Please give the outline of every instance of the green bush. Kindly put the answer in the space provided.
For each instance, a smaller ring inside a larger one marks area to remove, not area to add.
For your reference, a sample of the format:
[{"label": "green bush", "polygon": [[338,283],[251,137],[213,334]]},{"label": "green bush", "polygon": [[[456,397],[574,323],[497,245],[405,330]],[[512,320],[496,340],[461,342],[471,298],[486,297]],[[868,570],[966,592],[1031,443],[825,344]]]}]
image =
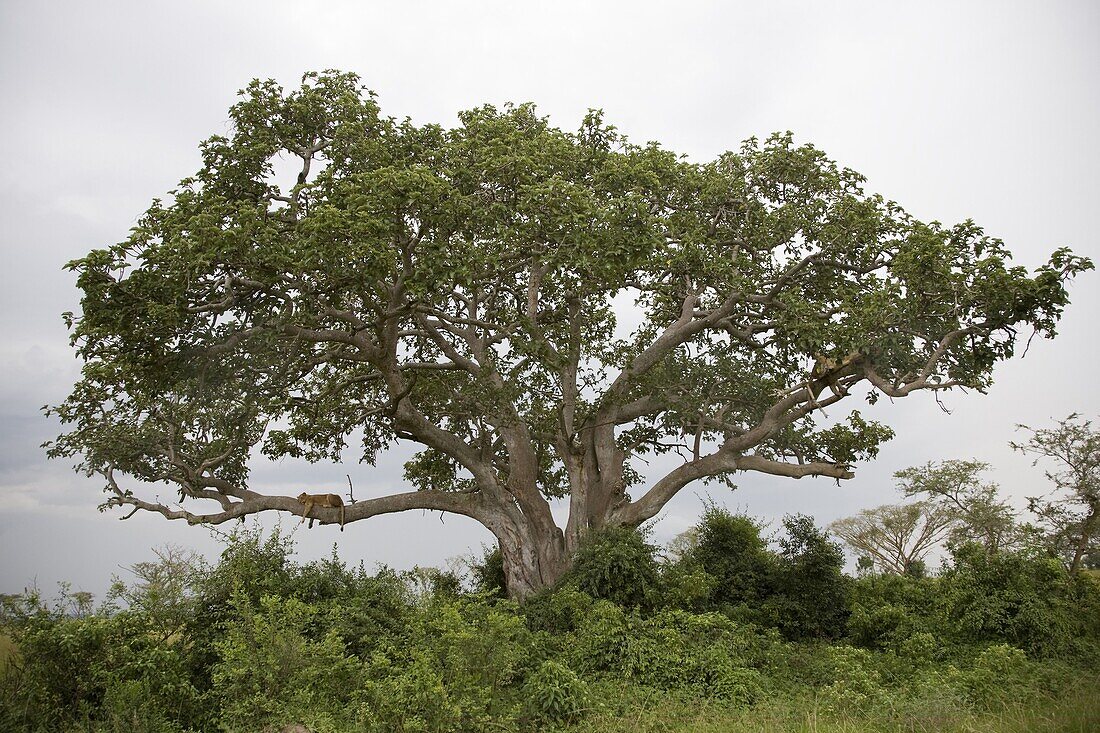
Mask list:
[{"label": "green bush", "polygon": [[512,604],[489,605],[475,600],[456,602],[429,607],[422,612],[415,631],[416,639],[433,659],[450,689],[458,691],[467,690],[475,697],[492,696],[517,681],[525,667],[530,632]]},{"label": "green bush", "polygon": [[[369,574],[333,558],[300,566],[291,561],[287,542],[250,533],[233,536],[220,564],[179,599],[196,614],[181,627],[174,604],[140,602],[128,611],[109,604],[94,611],[88,597],[65,596],[49,609],[35,596],[0,598],[0,630],[18,646],[18,658],[0,674],[0,730],[178,733],[207,730],[251,731],[302,723],[318,733],[413,731],[521,730],[535,726],[614,730],[667,704],[683,712],[683,730],[710,720],[745,721],[741,729],[796,728],[820,713],[824,726],[864,725],[876,730],[982,730],[1005,713],[1065,707],[1047,728],[1087,730],[1100,713],[1083,695],[1061,706],[1069,691],[1094,683],[1087,653],[1098,645],[1098,588],[1091,578],[1070,576],[1040,555],[959,552],[941,577],[870,576],[849,583],[850,615],[844,623],[852,646],[825,642],[837,622],[834,608],[842,585],[829,541],[807,520],[790,520],[778,555],[750,542],[757,552],[756,579],[754,605],[718,603],[696,591],[716,580],[697,557],[698,542],[663,572],[664,594],[648,571],[635,574],[646,590],[631,598],[619,576],[602,589],[613,600],[592,598],[575,575],[556,591],[532,598],[523,606],[484,594],[455,595],[428,589],[433,572]],[[637,534],[590,544],[589,579],[615,568],[651,568],[652,550]],[[745,530],[745,520],[716,512],[715,526]],[[650,727],[680,729],[654,712]],[[1016,726],[1023,731],[1040,718],[1028,713]],[[142,600],[142,587],[117,596]],[[745,617],[771,622],[774,628],[744,622]],[[722,609],[699,614],[699,606]]]},{"label": "green bush", "polygon": [[499,546],[486,550],[480,560],[473,562],[470,566],[471,573],[475,590],[480,593],[487,594],[492,597],[503,598],[507,596],[507,586],[502,553]]},{"label": "green bush", "polygon": [[681,611],[665,611],[647,618],[636,615],[628,616],[617,606],[602,601],[597,603],[573,637],[575,641],[569,647],[571,657],[581,670],[626,680],[656,689],[685,691],[706,698],[720,698],[741,703],[751,702],[759,698],[767,687],[767,682],[753,664],[762,663],[757,634],[738,625],[727,617],[719,614],[697,615]]},{"label": "green bush", "polygon": [[881,675],[871,653],[862,649],[840,645],[822,647],[819,652],[831,680],[821,688],[820,696],[824,708],[834,711],[867,711],[881,704],[886,694]]},{"label": "green bush", "polygon": [[1008,643],[1037,656],[1055,657],[1070,654],[1095,661],[1097,657],[1096,629],[1100,626],[1100,594],[1088,579],[1070,577],[1058,560],[1025,552],[987,552],[979,545],[971,544],[955,549],[954,565],[945,572],[941,580],[937,626],[946,630],[961,644]]},{"label": "green bush", "polygon": [[961,677],[969,699],[980,706],[989,707],[1025,696],[1028,690],[1032,687],[1030,678],[1031,666],[1023,650],[1005,644],[999,644],[988,647],[981,652],[970,669]]},{"label": "green bush", "polygon": [[575,662],[574,667],[583,671],[596,672],[618,670],[626,652],[629,639],[629,628],[626,615],[622,608],[608,601],[596,601],[585,615],[579,627],[573,635],[573,642],[569,646],[569,656]]},{"label": "green bush", "polygon": [[554,591],[542,593],[528,600],[521,609],[529,628],[560,634],[576,630],[596,601],[590,595],[569,586],[564,586]]},{"label": "green bush", "polygon": [[384,568],[375,576],[369,576],[360,567],[349,581],[346,590],[334,598],[317,600],[321,612],[315,618],[311,633],[312,638],[318,639],[331,632],[343,639],[348,653],[365,658],[381,643],[401,635],[415,615],[415,608],[411,595],[404,581],[394,571]]},{"label": "green bush", "polygon": [[318,640],[310,639],[307,631],[319,613],[319,608],[293,598],[263,597],[255,607],[244,595],[235,597],[233,605],[239,618],[227,626],[225,635],[216,645],[218,660],[213,669],[212,679],[221,707],[220,725],[226,730],[255,730],[266,725],[279,726],[292,723],[331,728],[338,721],[345,720],[356,688],[361,666],[358,660],[346,656],[343,641],[333,632]]},{"label": "green bush", "polygon": [[482,730],[494,720],[512,718],[515,711],[513,690],[530,666],[531,634],[512,603],[489,604],[476,598],[470,600],[436,601],[419,609],[402,635],[373,652],[366,665],[366,678],[356,707],[359,724],[373,731],[409,730],[442,731]]},{"label": "green bush", "polygon": [[[34,721],[47,728],[64,728],[80,721],[108,721],[123,719],[128,729],[167,730],[201,725],[206,719],[203,696],[190,682],[180,644],[158,637],[147,615],[130,612],[74,618],[59,617],[42,610],[14,630],[22,664],[5,675],[5,683],[22,700],[22,726]],[[141,705],[120,704],[131,699],[140,699]]]},{"label": "green bush", "polygon": [[549,660],[542,663],[523,685],[522,692],[526,717],[536,724],[551,722],[574,722],[582,717],[590,705],[587,685],[574,672],[564,665],[554,661]]},{"label": "green bush", "polygon": [[851,612],[846,622],[847,636],[852,643],[870,649],[900,651],[903,644],[915,635],[928,633],[937,628],[935,615],[940,593],[940,580],[887,574],[867,576],[851,582],[849,600]]},{"label": "green bush", "polygon": [[714,505],[710,505],[705,510],[697,527],[696,543],[684,557],[683,562],[700,567],[712,580],[711,602],[716,607],[730,607],[743,606],[755,609],[772,591],[776,560],[761,535],[761,526],[744,515],[734,515]]},{"label": "green bush", "polygon": [[382,651],[375,651],[367,662],[362,687],[356,693],[356,724],[370,733],[389,733],[396,731],[446,733],[462,733],[471,716],[460,700],[448,690],[442,672],[424,650],[411,650],[394,659]]},{"label": "green bush", "polygon": [[712,599],[717,581],[695,562],[688,560],[671,564],[664,568],[662,574],[663,597],[662,607],[697,612],[704,612],[712,608]]},{"label": "green bush", "polygon": [[814,525],[812,518],[805,515],[789,515],[782,521],[787,534],[779,539],[780,550],[771,581],[771,593],[765,602],[765,614],[770,624],[778,628],[790,639],[836,639],[844,635],[848,615],[849,580],[843,573],[844,557],[840,546]]},{"label": "green bush", "polygon": [[594,598],[608,600],[626,608],[647,608],[654,604],[661,594],[655,547],[647,542],[640,531],[627,527],[609,527],[589,533],[575,555],[573,565],[565,581]]}]

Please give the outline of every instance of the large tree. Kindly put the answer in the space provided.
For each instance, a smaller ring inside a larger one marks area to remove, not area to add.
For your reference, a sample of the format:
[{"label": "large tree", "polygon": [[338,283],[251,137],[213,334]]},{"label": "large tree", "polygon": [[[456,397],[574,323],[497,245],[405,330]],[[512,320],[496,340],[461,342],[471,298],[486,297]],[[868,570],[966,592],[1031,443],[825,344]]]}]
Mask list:
[{"label": "large tree", "polygon": [[[68,400],[53,408],[67,429],[48,449],[105,478],[106,503],[198,523],[218,523],[267,510],[302,514],[302,504],[249,482],[249,461],[257,448],[267,456],[339,461],[352,440],[368,462],[396,442],[416,443],[421,451],[405,465],[408,489],[348,505],[346,522],[414,508],[459,513],[481,522],[498,538],[511,594],[521,598],[559,579],[586,530],[603,525],[640,525],[690,482],[752,471],[781,476],[851,478],[853,462],[873,456],[892,431],[852,411],[823,425],[825,409],[860,387],[869,399],[961,387],[986,388],[995,362],[1011,355],[1020,329],[1051,336],[1067,299],[1065,281],[1092,264],[1061,248],[1034,274],[1010,264],[1007,250],[970,221],[950,228],[916,221],[890,200],[863,192],[863,178],[786,135],[750,141],[710,162],[696,163],[654,144],[633,145],[591,112],[575,134],[554,128],[529,105],[478,108],[461,113],[454,129],[386,118],[353,74],[310,74],[289,94],[272,81],[251,83],[231,111],[232,133],[202,143],[203,166],[164,201],[156,200],[126,240],[71,262],[83,294],[80,314],[67,316],[84,371]],[[642,489],[641,459],[677,450],[683,461]],[[568,522],[558,528],[548,500],[568,496]],[[156,482],[175,485],[178,502],[157,497]],[[616,328],[623,310],[640,319],[636,329]],[[323,523],[340,521],[335,509],[313,509]]]}]

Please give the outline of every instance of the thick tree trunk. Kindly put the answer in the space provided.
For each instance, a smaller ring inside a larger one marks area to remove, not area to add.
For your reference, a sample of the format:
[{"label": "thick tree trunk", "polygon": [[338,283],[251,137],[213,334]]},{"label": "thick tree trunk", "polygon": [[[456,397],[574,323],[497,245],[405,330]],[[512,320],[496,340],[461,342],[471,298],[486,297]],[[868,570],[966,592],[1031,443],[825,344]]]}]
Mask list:
[{"label": "thick tree trunk", "polygon": [[518,513],[490,528],[496,537],[501,551],[509,598],[521,601],[555,586],[572,565],[573,556],[585,533],[606,525],[617,507],[627,498],[623,489],[622,473],[623,457],[613,443],[592,447],[578,464],[579,469],[572,488],[569,522],[565,531],[555,525],[549,513],[535,521],[523,513]]},{"label": "thick tree trunk", "polygon": [[556,528],[548,533],[540,533],[530,526],[521,528],[509,527],[496,533],[503,560],[507,594],[511,599],[522,601],[542,591],[553,587],[570,566],[571,556],[566,550],[563,534]]}]

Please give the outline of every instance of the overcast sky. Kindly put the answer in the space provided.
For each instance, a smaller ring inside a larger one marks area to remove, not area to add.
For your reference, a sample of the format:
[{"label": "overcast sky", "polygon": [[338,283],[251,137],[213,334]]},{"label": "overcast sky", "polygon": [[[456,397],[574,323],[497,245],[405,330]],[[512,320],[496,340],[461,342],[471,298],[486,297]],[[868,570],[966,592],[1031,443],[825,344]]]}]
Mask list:
[{"label": "overcast sky", "polygon": [[[532,101],[560,127],[574,130],[587,109],[597,107],[634,142],[653,140],[702,162],[748,138],[786,129],[869,178],[867,188],[898,202],[918,218],[953,223],[971,217],[1031,268],[1064,245],[1100,261],[1096,222],[1100,190],[1100,5],[1088,2],[612,2],[57,2],[0,3],[0,141],[0,245],[3,255],[0,319],[0,592],[17,592],[33,582],[47,592],[61,579],[98,594],[127,566],[152,557],[151,548],[168,543],[192,546],[213,557],[218,546],[203,529],[142,514],[120,524],[116,514],[97,514],[100,484],[46,459],[39,445],[60,430],[39,408],[62,400],[78,374],[60,314],[78,306],[77,290],[64,262],[123,239],[150,202],[199,168],[198,141],[227,130],[228,109],[250,78],[273,78],[291,88],[305,71],[332,68],[357,72],[378,95],[384,114],[451,125],[460,110],[488,103]],[[1026,357],[1000,365],[988,395],[947,394],[945,415],[927,393],[870,411],[896,429],[897,437],[850,482],[742,477],[738,491],[689,486],[663,513],[654,537],[665,541],[693,523],[704,495],[776,523],[785,512],[810,512],[822,523],[898,498],[891,476],[899,468],[947,458],[979,458],[996,466],[989,476],[1017,501],[1048,489],[1041,470],[1007,448],[1017,422],[1041,427],[1074,412],[1100,416],[1097,333],[1100,276],[1092,272],[1076,280],[1057,340],[1034,343]],[[350,562],[439,565],[491,541],[491,535],[468,519],[415,512],[295,534],[303,560],[327,553],[334,542]],[[351,472],[359,498],[399,486],[400,456],[377,466],[258,465],[253,481],[277,489],[336,490]]]}]

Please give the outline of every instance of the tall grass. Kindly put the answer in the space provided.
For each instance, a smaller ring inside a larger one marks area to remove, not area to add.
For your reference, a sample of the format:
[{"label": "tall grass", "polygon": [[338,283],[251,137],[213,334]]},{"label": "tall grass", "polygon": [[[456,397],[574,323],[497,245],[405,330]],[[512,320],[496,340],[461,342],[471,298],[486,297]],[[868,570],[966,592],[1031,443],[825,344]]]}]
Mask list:
[{"label": "tall grass", "polygon": [[577,725],[555,729],[560,731],[602,733],[1097,733],[1100,729],[1100,677],[1083,681],[1062,698],[1043,697],[1009,703],[993,710],[977,711],[955,700],[927,698],[909,703],[901,701],[870,711],[840,713],[829,710],[811,693],[770,699],[748,708],[674,694],[625,686],[605,690],[609,703]]}]

